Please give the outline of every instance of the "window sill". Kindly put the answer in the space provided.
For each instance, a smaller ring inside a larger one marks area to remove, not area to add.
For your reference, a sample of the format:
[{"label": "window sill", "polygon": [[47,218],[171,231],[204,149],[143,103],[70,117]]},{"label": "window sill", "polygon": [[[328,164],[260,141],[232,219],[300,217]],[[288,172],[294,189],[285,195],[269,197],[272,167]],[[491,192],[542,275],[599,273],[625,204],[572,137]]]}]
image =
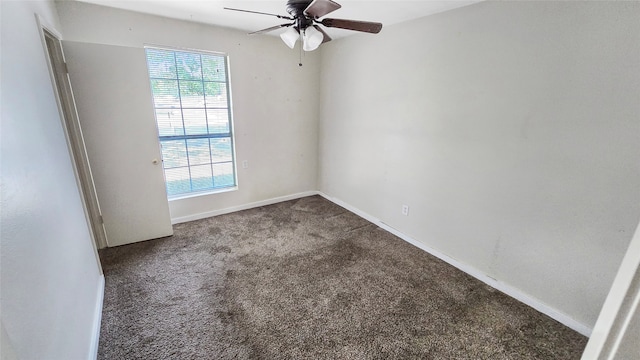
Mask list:
[{"label": "window sill", "polygon": [[172,196],[168,196],[168,200],[169,202],[186,199],[198,197],[211,195],[223,193],[230,192],[238,190],[237,186],[225,188],[204,191],[200,192],[196,192],[184,194],[180,194]]}]

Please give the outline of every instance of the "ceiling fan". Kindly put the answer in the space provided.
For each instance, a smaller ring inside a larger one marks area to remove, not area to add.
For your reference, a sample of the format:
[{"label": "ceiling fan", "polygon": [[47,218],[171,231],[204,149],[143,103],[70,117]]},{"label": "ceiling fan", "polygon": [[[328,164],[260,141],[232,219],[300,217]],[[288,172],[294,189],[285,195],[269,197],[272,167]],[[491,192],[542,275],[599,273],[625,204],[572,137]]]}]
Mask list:
[{"label": "ceiling fan", "polygon": [[331,37],[317,24],[320,24],[324,26],[377,34],[382,28],[382,23],[351,20],[327,18],[320,20],[318,19],[340,8],[341,5],[331,0],[288,0],[286,6],[286,10],[291,16],[285,16],[261,12],[239,9],[225,7],[224,9],[265,15],[276,16],[277,18],[290,20],[293,22],[278,25],[257,31],[249,33],[249,35],[261,34],[283,28],[290,28],[285,32],[280,35],[280,36],[287,46],[293,49],[298,38],[301,38],[303,51],[312,51],[318,48],[322,43],[330,41]]}]

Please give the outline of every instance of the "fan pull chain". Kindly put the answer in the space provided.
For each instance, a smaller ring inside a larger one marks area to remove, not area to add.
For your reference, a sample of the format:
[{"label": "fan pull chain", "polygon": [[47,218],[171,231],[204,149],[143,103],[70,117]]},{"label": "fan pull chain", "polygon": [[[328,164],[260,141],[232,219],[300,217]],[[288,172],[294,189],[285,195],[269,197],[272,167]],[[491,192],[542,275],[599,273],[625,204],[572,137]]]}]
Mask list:
[{"label": "fan pull chain", "polygon": [[300,35],[299,58],[299,67],[301,67],[303,66],[302,62],[303,44],[304,39],[303,37],[303,33],[301,30]]}]

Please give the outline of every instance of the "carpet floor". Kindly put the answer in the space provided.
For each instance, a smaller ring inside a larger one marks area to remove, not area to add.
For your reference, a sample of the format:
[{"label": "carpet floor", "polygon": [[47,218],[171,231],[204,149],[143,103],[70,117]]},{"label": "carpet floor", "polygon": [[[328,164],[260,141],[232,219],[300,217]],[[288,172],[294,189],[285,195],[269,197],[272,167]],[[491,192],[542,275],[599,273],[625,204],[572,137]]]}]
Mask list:
[{"label": "carpet floor", "polygon": [[221,216],[175,225],[174,236],[100,251],[106,282],[98,359],[579,359],[587,338],[529,307],[507,296],[340,207],[318,196],[313,196]]}]

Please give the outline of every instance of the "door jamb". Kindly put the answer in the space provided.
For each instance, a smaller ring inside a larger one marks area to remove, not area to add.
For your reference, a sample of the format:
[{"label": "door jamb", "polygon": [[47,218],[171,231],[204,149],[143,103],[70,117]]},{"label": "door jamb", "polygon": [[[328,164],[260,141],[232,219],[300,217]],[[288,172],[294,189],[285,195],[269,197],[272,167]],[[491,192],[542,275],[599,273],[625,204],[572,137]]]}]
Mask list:
[{"label": "door jamb", "polygon": [[634,316],[640,311],[640,223],[636,230],[621,264],[595,325],[591,336],[582,355],[583,360],[593,359],[606,360],[612,360],[618,357],[617,353]]},{"label": "door jamb", "polygon": [[[94,252],[101,275],[102,270],[97,249],[107,247],[107,235],[104,228],[99,203],[96,192],[90,165],[85,146],[84,139],[66,66],[61,41],[62,37],[58,31],[43,20],[40,16],[36,14],[36,21],[44,50],[46,62],[49,70],[52,86],[71,160],[72,166],[76,180],[87,224],[90,230]],[[49,45],[54,47],[51,52]],[[51,39],[49,43],[47,38]]]}]

